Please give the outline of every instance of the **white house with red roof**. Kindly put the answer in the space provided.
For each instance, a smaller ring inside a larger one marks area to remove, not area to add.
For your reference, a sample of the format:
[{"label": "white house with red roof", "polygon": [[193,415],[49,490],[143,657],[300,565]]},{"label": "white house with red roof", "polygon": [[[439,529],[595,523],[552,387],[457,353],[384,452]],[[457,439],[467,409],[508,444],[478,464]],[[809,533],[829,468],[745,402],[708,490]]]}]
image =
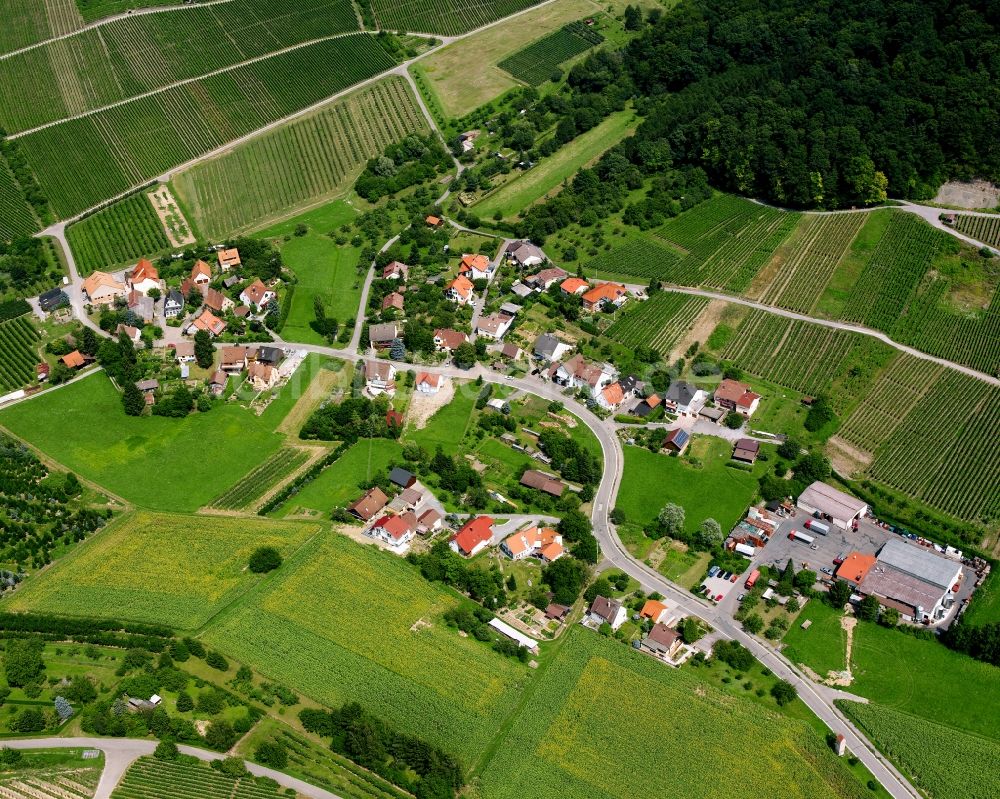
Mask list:
[{"label": "white house with red roof", "polygon": [[473,298],[474,287],[472,281],[464,275],[460,275],[445,285],[445,294],[448,299],[461,305],[468,303]]},{"label": "white house with red roof", "polygon": [[735,411],[748,418],[757,410],[761,396],[751,391],[751,387],[747,384],[736,380],[724,379],[715,390],[714,399],[717,406],[731,411]]},{"label": "white house with red roof", "polygon": [[241,302],[253,308],[258,311],[265,307],[276,297],[276,293],[272,290],[267,288],[260,278],[257,278],[243,290],[240,295]]},{"label": "white house with red roof", "polygon": [[138,292],[144,295],[153,289],[162,290],[157,268],[147,259],[141,259],[133,270],[128,275],[127,282],[131,290]]},{"label": "white house with red roof", "polygon": [[471,558],[487,547],[492,541],[494,530],[494,520],[488,516],[480,516],[469,519],[450,540],[451,549],[462,556]]},{"label": "white house with red roof", "polygon": [[473,281],[479,279],[489,279],[492,273],[494,266],[486,255],[478,254],[463,254],[459,270],[459,275],[462,275]]},{"label": "white house with red roof", "polygon": [[444,379],[442,375],[423,372],[418,375],[415,383],[416,391],[428,394],[436,394],[440,389],[443,384]]},{"label": "white house with red roof", "polygon": [[595,395],[595,399],[598,405],[603,408],[610,411],[617,410],[626,397],[621,385],[616,381],[606,386]]},{"label": "white house with red roof", "polygon": [[516,532],[503,541],[500,546],[501,551],[513,560],[520,560],[530,557],[536,557],[550,563],[562,556],[565,552],[562,542],[562,536],[553,528],[541,528],[536,525],[532,525],[524,529]]},{"label": "white house with red roof", "polygon": [[387,544],[394,550],[398,552],[404,551],[416,533],[417,519],[412,510],[408,512],[396,515],[385,515],[379,518],[371,527],[368,532],[370,536]]},{"label": "white house with red roof", "polygon": [[[192,268],[190,278],[191,282],[194,286],[199,288],[203,291],[207,287],[211,280],[211,267],[204,261],[199,259]],[[185,290],[185,294],[189,293]]]}]

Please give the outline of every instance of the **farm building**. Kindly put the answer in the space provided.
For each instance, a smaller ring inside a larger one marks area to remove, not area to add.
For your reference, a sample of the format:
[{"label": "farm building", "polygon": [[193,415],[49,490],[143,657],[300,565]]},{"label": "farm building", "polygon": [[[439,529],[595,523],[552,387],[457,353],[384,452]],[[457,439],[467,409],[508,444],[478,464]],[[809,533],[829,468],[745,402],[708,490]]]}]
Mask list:
[{"label": "farm building", "polygon": [[869,510],[866,503],[827,484],[819,481],[815,481],[807,487],[797,499],[797,506],[808,513],[828,519],[838,526],[845,529],[849,527],[855,519],[859,519]]},{"label": "farm building", "polygon": [[745,438],[740,438],[735,443],[732,458],[736,460],[751,464],[755,463],[759,454],[760,446],[759,442],[753,439]]},{"label": "farm building", "polygon": [[118,281],[111,275],[105,272],[95,271],[84,281],[82,286],[84,297],[88,303],[95,305],[105,305],[112,304],[117,298],[126,296],[127,288],[123,283]]},{"label": "farm building", "polygon": [[545,610],[545,618],[551,620],[556,620],[561,621],[567,617],[572,607],[556,603],[550,603]]},{"label": "farm building", "polygon": [[136,318],[146,324],[153,323],[155,308],[154,300],[150,297],[136,290],[133,290],[128,293],[126,307]]},{"label": "farm building", "polygon": [[452,550],[466,557],[472,557],[480,552],[492,541],[494,521],[490,516],[479,516],[468,520],[450,540],[450,546]]},{"label": "farm building", "polygon": [[38,299],[40,309],[45,312],[50,312],[64,306],[69,304],[69,298],[62,288],[57,287],[41,294]]},{"label": "farm building", "polygon": [[499,619],[495,618],[489,622],[489,626],[496,630],[503,635],[519,644],[519,646],[523,647],[534,653],[538,653],[538,642],[522,633]]},{"label": "farm building", "polygon": [[415,509],[421,502],[423,498],[423,494],[417,488],[412,487],[403,489],[392,501],[389,507],[393,510],[399,512]]},{"label": "farm building", "polygon": [[562,481],[550,475],[540,471],[530,469],[525,471],[520,480],[521,485],[549,494],[554,497],[560,497],[565,490],[566,486]]}]

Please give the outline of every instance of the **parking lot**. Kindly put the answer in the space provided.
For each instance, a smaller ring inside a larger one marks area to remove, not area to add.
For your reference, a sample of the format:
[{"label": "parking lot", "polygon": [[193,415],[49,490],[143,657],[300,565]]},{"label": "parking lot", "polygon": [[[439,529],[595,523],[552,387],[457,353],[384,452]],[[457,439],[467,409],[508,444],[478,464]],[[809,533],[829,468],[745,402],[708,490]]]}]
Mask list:
[{"label": "parking lot", "polygon": [[[720,574],[714,577],[710,577],[705,579],[702,584],[708,586],[709,590],[707,597],[714,601],[723,602],[733,591],[742,592],[744,584],[746,569],[737,576],[736,582],[732,582],[731,579],[722,579]],[[721,599],[715,599],[721,595]],[[749,562],[746,567],[749,568]]]},{"label": "parking lot", "polygon": [[[796,570],[809,569],[816,571],[822,577],[822,568],[836,570],[835,559],[852,551],[873,554],[889,539],[898,536],[866,519],[861,520],[857,531],[843,530],[829,523],[830,531],[826,536],[805,528],[805,522],[811,517],[801,510],[793,517],[785,519],[767,545],[760,551],[755,559],[755,564],[775,565],[782,569],[792,559]],[[814,538],[813,544],[788,538],[793,529],[800,531]]]}]

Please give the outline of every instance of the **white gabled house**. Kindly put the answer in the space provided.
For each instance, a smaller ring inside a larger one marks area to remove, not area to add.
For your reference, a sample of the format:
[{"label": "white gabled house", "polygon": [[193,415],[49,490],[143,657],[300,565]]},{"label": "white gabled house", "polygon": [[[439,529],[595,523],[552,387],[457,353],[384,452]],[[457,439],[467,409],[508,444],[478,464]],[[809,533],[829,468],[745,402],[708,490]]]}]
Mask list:
[{"label": "white gabled house", "polygon": [[390,397],[394,396],[396,388],[394,380],[396,373],[396,368],[391,362],[379,360],[366,360],[365,365],[365,372],[366,388],[373,397],[381,394],[385,394]]}]

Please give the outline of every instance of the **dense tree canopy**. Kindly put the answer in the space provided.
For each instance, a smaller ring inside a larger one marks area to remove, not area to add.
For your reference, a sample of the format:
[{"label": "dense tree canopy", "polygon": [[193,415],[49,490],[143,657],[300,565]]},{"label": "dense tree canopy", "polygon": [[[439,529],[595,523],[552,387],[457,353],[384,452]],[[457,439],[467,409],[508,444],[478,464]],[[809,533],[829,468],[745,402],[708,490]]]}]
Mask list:
[{"label": "dense tree canopy", "polygon": [[1000,150],[995,133],[1000,127],[1000,65],[996,6],[980,0],[946,0],[936,3],[890,0],[855,3],[802,0],[685,0],[627,48],[625,71],[645,100],[645,121],[636,139],[667,142],[675,161],[702,167],[716,186],[798,207],[866,204],[890,196],[928,198],[945,178],[1000,177]]}]

